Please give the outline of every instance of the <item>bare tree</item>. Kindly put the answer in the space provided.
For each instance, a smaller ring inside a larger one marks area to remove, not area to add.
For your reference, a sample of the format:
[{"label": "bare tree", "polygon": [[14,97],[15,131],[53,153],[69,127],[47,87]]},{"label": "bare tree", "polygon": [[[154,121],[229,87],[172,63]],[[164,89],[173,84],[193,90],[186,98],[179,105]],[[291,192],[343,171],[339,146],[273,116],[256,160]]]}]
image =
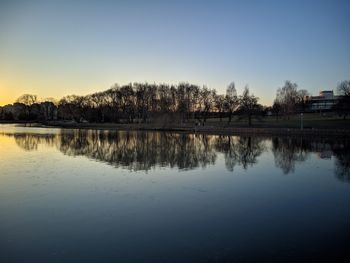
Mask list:
[{"label": "bare tree", "polygon": [[239,101],[237,96],[237,92],[235,87],[235,83],[233,82],[231,82],[228,86],[226,90],[225,103],[225,108],[228,113],[228,123],[231,123],[233,112],[237,109],[239,105]]},{"label": "bare tree", "polygon": [[212,110],[214,104],[214,100],[216,95],[216,91],[208,88],[205,85],[200,92],[202,103],[201,115],[203,120],[203,124],[205,123],[208,117],[209,112]]},{"label": "bare tree", "polygon": [[252,93],[250,96],[249,90],[250,89],[246,86],[241,96],[239,96],[239,107],[240,113],[246,116],[248,120],[248,125],[251,126],[252,122],[252,116],[257,113],[257,111],[260,109],[260,105],[257,103],[259,98],[254,96]]},{"label": "bare tree", "polygon": [[24,105],[29,106],[33,105],[33,104],[38,102],[37,95],[28,94],[24,94],[20,96],[16,101],[16,102],[26,104]]},{"label": "bare tree", "polygon": [[218,112],[219,114],[220,122],[222,122],[222,117],[225,110],[225,96],[223,95],[216,95],[214,99],[215,107],[215,108]]},{"label": "bare tree", "polygon": [[346,80],[341,82],[340,82],[337,87],[337,91],[339,95],[343,96],[347,96],[350,97],[350,80]]},{"label": "bare tree", "polygon": [[32,113],[34,107],[32,106],[37,103],[38,99],[37,100],[37,95],[27,94],[23,94],[15,101],[18,103],[24,105],[22,112],[19,114],[19,118],[23,120],[32,120],[36,118],[36,115]]},{"label": "bare tree", "polygon": [[302,89],[297,91],[297,98],[299,110],[302,112],[304,112],[307,106],[308,98],[310,95],[310,94],[307,90],[303,89]]},{"label": "bare tree", "polygon": [[298,99],[297,84],[290,81],[285,81],[285,83],[283,87],[278,89],[277,91],[276,100],[281,106],[282,111],[284,115],[286,115],[288,119],[291,114],[295,112],[297,103],[298,103]]},{"label": "bare tree", "polygon": [[281,111],[281,107],[282,109],[281,105],[277,99],[275,99],[272,107],[272,111],[275,116],[277,121],[278,121],[279,115]]},{"label": "bare tree", "polygon": [[344,120],[350,112],[350,80],[346,80],[341,82],[340,82],[337,87],[337,93],[339,94],[339,98],[337,103],[335,106],[336,111],[337,109],[338,114],[343,116]]},{"label": "bare tree", "polygon": [[58,105],[58,101],[54,98],[52,97],[48,97],[40,100],[42,101],[40,102],[50,102],[57,106]]},{"label": "bare tree", "polygon": [[63,119],[68,119],[73,120],[80,123],[84,116],[84,96],[70,95],[62,98],[59,102],[59,113]]}]

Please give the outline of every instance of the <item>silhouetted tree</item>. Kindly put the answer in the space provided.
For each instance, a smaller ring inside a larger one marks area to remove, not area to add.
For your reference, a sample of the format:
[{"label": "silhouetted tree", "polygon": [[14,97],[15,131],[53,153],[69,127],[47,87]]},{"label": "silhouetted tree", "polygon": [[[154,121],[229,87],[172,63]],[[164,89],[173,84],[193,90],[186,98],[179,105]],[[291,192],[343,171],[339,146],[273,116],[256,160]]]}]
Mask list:
[{"label": "silhouetted tree", "polygon": [[240,96],[239,97],[239,108],[240,114],[247,117],[248,121],[248,125],[251,126],[252,122],[252,117],[261,111],[261,105],[258,104],[258,98],[253,95],[254,94],[250,95],[248,86],[247,88],[246,86],[245,88],[242,95]]},{"label": "silhouetted tree", "polygon": [[215,108],[219,114],[220,122],[222,122],[223,112],[224,114],[225,108],[225,96],[223,95],[216,95],[214,99],[215,107]]},{"label": "silhouetted tree", "polygon": [[282,112],[288,119],[291,114],[295,112],[297,103],[299,101],[297,89],[297,84],[290,81],[285,81],[285,83],[283,87],[277,90],[276,101],[278,103],[281,105]]},{"label": "silhouetted tree", "polygon": [[36,95],[28,94],[23,94],[25,95],[21,95],[16,101],[16,103],[24,105],[23,109],[18,115],[18,119],[23,120],[31,120],[36,119],[37,115],[38,114],[33,113],[33,111],[38,109],[37,106],[37,104],[38,100]]},{"label": "silhouetted tree", "polygon": [[231,123],[232,117],[232,115],[239,105],[239,101],[237,95],[237,93],[235,87],[235,83],[233,82],[231,82],[227,88],[226,90],[225,103],[225,108],[228,114],[228,123]]},{"label": "silhouetted tree", "polygon": [[334,108],[338,113],[340,115],[345,119],[350,112],[350,80],[347,80],[340,82],[337,87],[337,92],[339,95],[338,101]]},{"label": "silhouetted tree", "polygon": [[203,121],[203,125],[205,123],[208,117],[209,112],[214,108],[214,104],[216,93],[216,91],[208,88],[204,86],[201,90],[199,96],[200,96],[201,106],[199,110],[200,110],[201,117]]},{"label": "silhouetted tree", "polygon": [[37,101],[37,95],[27,94],[23,94],[25,95],[21,95],[16,101],[16,102],[21,103],[22,103],[27,106],[31,106],[32,104],[37,103],[38,99]]},{"label": "silhouetted tree", "polygon": [[280,103],[279,103],[277,99],[275,99],[271,110],[273,111],[271,112],[275,115],[277,122],[279,117],[279,116],[282,109],[282,107]]},{"label": "silhouetted tree", "polygon": [[304,112],[306,110],[308,101],[308,96],[309,98],[310,94],[307,90],[303,89],[297,91],[297,105],[299,109],[299,111]]},{"label": "silhouetted tree", "polygon": [[58,112],[61,118],[64,119],[69,120],[73,120],[77,122],[81,122],[85,116],[84,115],[85,108],[84,101],[84,96],[70,95],[64,97],[59,101]]}]

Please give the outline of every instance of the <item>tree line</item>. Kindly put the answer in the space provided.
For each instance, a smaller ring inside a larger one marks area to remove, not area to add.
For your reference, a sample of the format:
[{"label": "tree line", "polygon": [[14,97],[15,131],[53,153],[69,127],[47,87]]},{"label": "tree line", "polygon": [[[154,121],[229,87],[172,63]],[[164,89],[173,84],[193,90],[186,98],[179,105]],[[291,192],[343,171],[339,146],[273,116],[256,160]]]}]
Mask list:
[{"label": "tree line", "polygon": [[[293,114],[306,111],[308,104],[309,91],[303,89],[297,90],[297,84],[287,80],[284,85],[278,89],[273,105],[269,107],[265,107],[258,103],[259,98],[252,94],[247,85],[243,90],[242,94],[238,96],[234,82],[228,85],[225,94],[218,94],[216,90],[188,83],[181,83],[177,85],[140,83],[133,83],[121,86],[116,84],[109,89],[84,96],[72,95],[66,96],[57,101],[50,99],[39,101],[37,95],[26,94],[19,97],[15,103],[0,108],[0,119],[5,120],[40,121],[64,120],[68,121],[101,123],[105,122],[124,123],[146,123],[150,122],[171,123],[183,123],[195,121],[199,125],[204,125],[208,118],[219,118],[221,122],[224,118],[230,124],[234,115],[240,119],[245,118],[250,127],[253,118],[260,118],[270,112],[277,117],[282,116],[288,118]],[[349,111],[350,81],[344,81],[339,84],[338,89],[343,99],[338,104],[338,111],[345,116]]]}]

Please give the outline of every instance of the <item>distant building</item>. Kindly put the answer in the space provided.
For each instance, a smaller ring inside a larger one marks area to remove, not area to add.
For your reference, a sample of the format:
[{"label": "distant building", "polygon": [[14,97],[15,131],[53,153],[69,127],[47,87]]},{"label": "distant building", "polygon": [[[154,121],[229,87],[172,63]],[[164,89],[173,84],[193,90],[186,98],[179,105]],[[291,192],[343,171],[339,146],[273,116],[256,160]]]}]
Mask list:
[{"label": "distant building", "polygon": [[319,96],[311,96],[307,98],[309,106],[309,110],[312,111],[327,111],[332,110],[333,106],[337,103],[338,99],[338,96],[335,96],[333,92],[333,90],[329,91],[321,91],[319,94]]}]

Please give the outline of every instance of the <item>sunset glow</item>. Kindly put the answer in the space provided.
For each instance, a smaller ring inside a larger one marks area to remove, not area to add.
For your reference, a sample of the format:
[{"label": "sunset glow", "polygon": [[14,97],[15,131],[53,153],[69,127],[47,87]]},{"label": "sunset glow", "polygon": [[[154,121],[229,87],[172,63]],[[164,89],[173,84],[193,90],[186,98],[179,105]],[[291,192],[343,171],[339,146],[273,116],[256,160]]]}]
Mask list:
[{"label": "sunset glow", "polygon": [[298,1],[288,2],[272,1],[265,3],[258,1],[253,4],[245,1],[203,1],[199,2],[179,1],[172,3],[153,1],[105,1],[102,5],[97,1],[27,1],[23,2],[11,1],[1,1],[0,9],[0,105],[11,103],[23,93],[37,94],[39,98],[51,97],[60,98],[65,95],[74,94],[83,95],[108,89],[115,83],[124,84],[135,82],[177,83],[185,81],[214,88],[223,94],[229,82],[234,81],[240,93],[247,83],[254,94],[260,98],[263,104],[271,104],[276,90],[286,80],[296,81],[300,88],[308,90],[315,94],[324,89],[334,89],[339,81],[349,77],[350,67],[349,36],[348,32],[349,24],[348,16],[350,5],[347,1]]}]

